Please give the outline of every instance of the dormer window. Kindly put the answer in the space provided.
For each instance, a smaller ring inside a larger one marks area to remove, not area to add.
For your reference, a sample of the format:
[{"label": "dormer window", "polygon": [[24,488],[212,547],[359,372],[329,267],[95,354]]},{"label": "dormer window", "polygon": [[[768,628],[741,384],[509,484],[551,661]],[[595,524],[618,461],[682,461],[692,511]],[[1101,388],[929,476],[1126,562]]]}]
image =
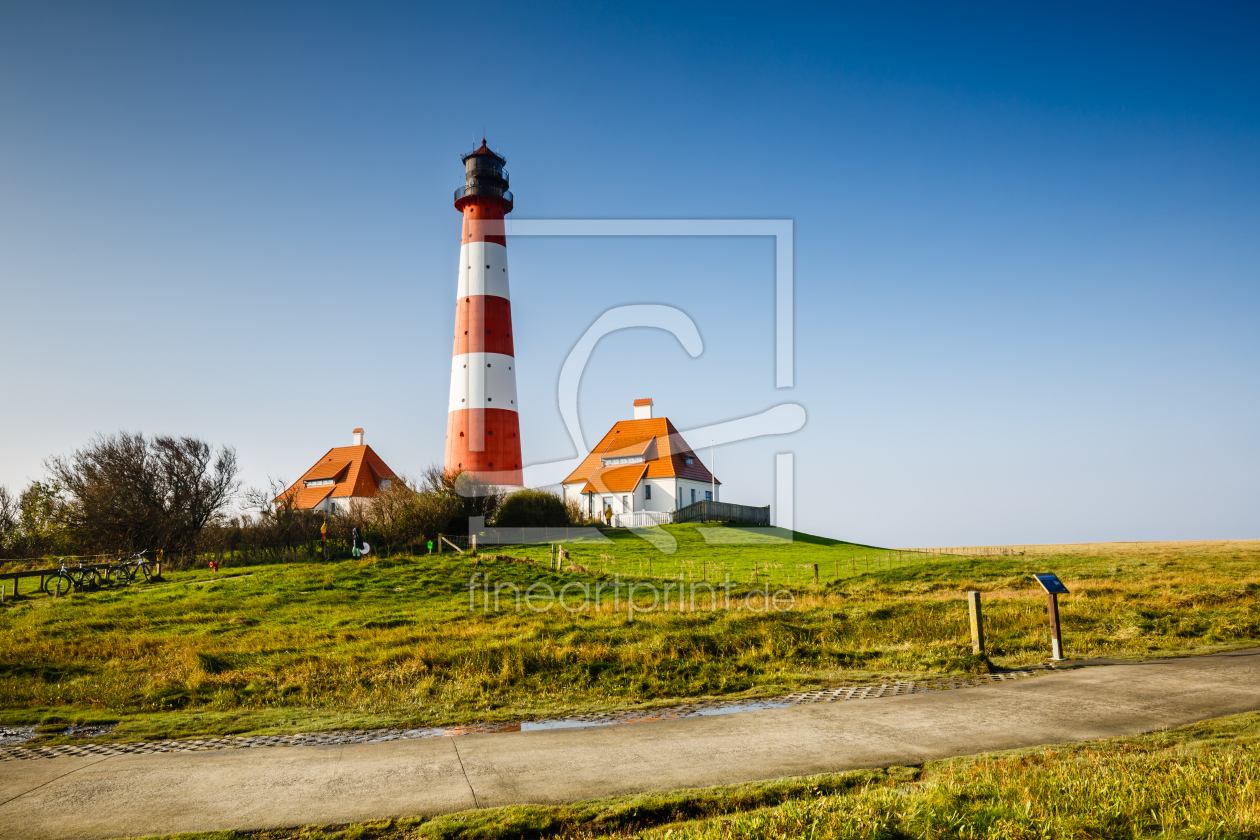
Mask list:
[{"label": "dormer window", "polygon": [[382,479],[380,483],[380,488],[383,492],[389,490],[392,485],[392,481],[389,479]]},{"label": "dormer window", "polygon": [[644,463],[644,457],[640,455],[635,456],[631,456],[608,458],[601,458],[601,464],[605,466]]},{"label": "dormer window", "polygon": [[335,479],[331,478],[324,479],[316,479],[304,481],[304,487],[308,488],[312,487],[331,486],[335,484]]},{"label": "dormer window", "polygon": [[686,465],[690,465],[694,464],[694,458],[691,456],[686,456],[684,460]]}]

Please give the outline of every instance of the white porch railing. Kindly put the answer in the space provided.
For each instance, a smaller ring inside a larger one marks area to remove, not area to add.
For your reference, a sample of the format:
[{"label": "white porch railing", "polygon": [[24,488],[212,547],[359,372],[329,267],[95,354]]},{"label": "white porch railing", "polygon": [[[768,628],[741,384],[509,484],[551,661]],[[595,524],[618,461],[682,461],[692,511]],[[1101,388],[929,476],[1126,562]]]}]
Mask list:
[{"label": "white porch railing", "polygon": [[646,527],[671,523],[673,515],[672,511],[653,511],[642,510],[615,514],[612,519],[612,526],[621,528]]}]

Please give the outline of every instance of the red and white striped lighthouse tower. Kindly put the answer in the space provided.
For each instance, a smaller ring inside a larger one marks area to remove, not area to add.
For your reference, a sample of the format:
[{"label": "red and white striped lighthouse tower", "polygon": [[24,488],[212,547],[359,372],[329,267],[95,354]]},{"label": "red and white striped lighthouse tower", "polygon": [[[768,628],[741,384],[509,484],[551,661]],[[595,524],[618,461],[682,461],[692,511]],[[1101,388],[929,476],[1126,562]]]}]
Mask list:
[{"label": "red and white striped lighthouse tower", "polygon": [[466,184],[455,192],[455,208],[463,214],[463,222],[445,460],[447,471],[468,471],[481,481],[497,485],[523,485],[523,479],[505,234],[504,217],[514,208],[504,158],[489,149],[484,140],[478,149],[462,157],[466,171]]}]

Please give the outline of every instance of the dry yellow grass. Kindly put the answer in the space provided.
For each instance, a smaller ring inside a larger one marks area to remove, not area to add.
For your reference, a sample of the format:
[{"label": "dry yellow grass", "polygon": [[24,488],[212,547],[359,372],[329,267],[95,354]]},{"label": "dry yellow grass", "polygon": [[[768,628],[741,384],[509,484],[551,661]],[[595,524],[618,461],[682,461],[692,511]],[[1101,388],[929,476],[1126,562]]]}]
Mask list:
[{"label": "dry yellow grass", "polygon": [[1111,556],[1148,556],[1152,557],[1185,555],[1210,556],[1260,552],[1260,540],[1207,540],[1203,541],[1146,541],[1061,544],[970,546],[906,548],[896,550],[934,554],[966,556],[1055,555]]}]

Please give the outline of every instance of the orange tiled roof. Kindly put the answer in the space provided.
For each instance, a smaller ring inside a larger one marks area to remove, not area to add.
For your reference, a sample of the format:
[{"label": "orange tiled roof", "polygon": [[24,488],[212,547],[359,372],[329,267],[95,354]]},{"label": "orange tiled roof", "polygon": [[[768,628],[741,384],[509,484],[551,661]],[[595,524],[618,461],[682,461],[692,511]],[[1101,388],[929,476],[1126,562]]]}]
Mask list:
[{"label": "orange tiled roof", "polygon": [[631,464],[606,467],[602,467],[594,472],[589,479],[581,492],[585,493],[594,492],[614,492],[621,493],[633,491],[643,478],[648,469],[648,464]]},{"label": "orange tiled roof", "polygon": [[309,509],[313,508],[331,494],[334,489],[333,485],[320,486],[307,488],[298,488],[295,493],[294,507],[298,509]]},{"label": "orange tiled roof", "polygon": [[[666,417],[637,420],[625,420],[617,422],[592,450],[579,466],[562,483],[588,482],[595,473],[602,468],[601,458],[618,456],[638,446],[645,445],[655,438],[655,457],[648,457],[646,477],[653,478],[677,477],[706,482],[713,480],[718,483]],[[693,464],[685,464],[688,456],[693,458]]]},{"label": "orange tiled roof", "polygon": [[351,461],[347,460],[327,460],[318,463],[307,472],[302,478],[303,481],[336,478],[350,466]]},{"label": "orange tiled roof", "polygon": [[633,405],[637,407],[651,405],[653,400],[650,398],[645,398],[643,399],[638,399],[634,400]]},{"label": "orange tiled roof", "polygon": [[[335,498],[350,497],[371,497],[377,494],[381,480],[396,478],[395,474],[368,445],[333,447],[276,499],[282,499],[293,493],[297,493],[296,501],[299,508],[313,507],[329,495]],[[305,481],[334,478],[335,484],[311,488],[305,487]],[[325,491],[315,499],[311,493],[316,490]]]},{"label": "orange tiled roof", "polygon": [[650,459],[655,457],[654,444],[657,436],[653,436],[645,441],[636,441],[627,446],[620,446],[618,441],[613,441],[617,448],[604,452],[600,457],[605,458],[615,458],[641,456]]}]

